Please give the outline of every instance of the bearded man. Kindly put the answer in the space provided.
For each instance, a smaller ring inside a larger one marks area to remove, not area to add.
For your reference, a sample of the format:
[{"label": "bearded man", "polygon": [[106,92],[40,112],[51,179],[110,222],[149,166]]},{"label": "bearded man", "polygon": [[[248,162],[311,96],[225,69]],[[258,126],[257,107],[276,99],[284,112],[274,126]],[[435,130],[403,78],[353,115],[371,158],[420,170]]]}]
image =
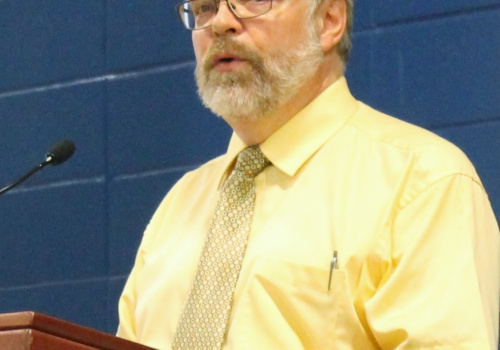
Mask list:
[{"label": "bearded man", "polygon": [[117,335],[159,349],[249,349],[254,350],[341,349],[496,349],[498,337],[500,263],[498,226],[484,189],[471,163],[459,149],[432,133],[383,114],[354,99],[343,75],[350,52],[353,0],[187,0],[177,8],[187,29],[193,30],[192,39],[197,62],[196,77],[202,102],[235,130],[226,153],[184,176],[164,199],[147,227],[132,271],[119,302],[120,323]]}]

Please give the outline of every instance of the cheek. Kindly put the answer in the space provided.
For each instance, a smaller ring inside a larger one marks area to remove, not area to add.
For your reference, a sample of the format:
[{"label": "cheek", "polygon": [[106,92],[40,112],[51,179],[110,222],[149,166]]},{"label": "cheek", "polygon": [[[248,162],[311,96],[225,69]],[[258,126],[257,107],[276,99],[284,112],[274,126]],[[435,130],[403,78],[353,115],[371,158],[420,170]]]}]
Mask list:
[{"label": "cheek", "polygon": [[207,40],[204,40],[203,36],[201,35],[202,33],[194,31],[192,35],[192,41],[195,57],[197,62],[199,63],[202,61],[204,53],[205,53],[208,47]]},{"label": "cheek", "polygon": [[256,40],[254,41],[258,49],[262,53],[277,52],[281,52],[290,50],[296,48],[298,43],[303,42],[304,32],[303,30],[297,30],[296,26],[285,27],[283,26],[281,30],[273,32],[271,35],[263,35],[261,40]]},{"label": "cheek", "polygon": [[306,18],[305,13],[308,9],[306,8],[302,9],[304,13],[291,13],[289,8],[279,12],[271,13],[270,14],[262,25],[256,27],[260,30],[257,34],[253,33],[253,37],[260,36],[254,41],[261,43],[267,47],[271,48],[292,47],[302,40],[306,35],[307,18]]}]

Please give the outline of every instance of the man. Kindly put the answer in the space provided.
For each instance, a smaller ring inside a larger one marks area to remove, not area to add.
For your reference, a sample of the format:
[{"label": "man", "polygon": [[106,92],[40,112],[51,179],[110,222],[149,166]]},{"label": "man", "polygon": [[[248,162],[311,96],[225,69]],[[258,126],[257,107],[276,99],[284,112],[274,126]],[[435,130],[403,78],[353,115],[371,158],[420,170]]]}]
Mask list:
[{"label": "man", "polygon": [[185,25],[191,30],[197,62],[196,75],[202,102],[235,130],[226,154],[185,175],[164,199],[147,228],[132,271],[119,303],[120,319],[118,335],[160,349],[368,349],[496,349],[498,338],[499,232],[488,198],[472,165],[456,147],[429,132],[378,112],[351,97],[343,72],[349,54],[353,4],[351,0],[228,0],[224,2],[197,0],[185,2],[178,8]]}]

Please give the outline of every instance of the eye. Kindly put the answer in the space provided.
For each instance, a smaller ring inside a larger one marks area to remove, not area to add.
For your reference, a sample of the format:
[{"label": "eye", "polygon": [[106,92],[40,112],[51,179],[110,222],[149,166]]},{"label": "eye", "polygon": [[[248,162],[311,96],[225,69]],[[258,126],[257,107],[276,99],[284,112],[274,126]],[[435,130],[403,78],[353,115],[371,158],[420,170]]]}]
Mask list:
[{"label": "eye", "polygon": [[201,15],[203,15],[209,13],[215,13],[216,11],[215,4],[214,2],[204,1],[197,1],[192,3],[192,11],[196,16]]},{"label": "eye", "polygon": [[213,9],[213,5],[207,3],[200,6],[200,10],[199,11],[200,13],[204,13],[211,12]]}]

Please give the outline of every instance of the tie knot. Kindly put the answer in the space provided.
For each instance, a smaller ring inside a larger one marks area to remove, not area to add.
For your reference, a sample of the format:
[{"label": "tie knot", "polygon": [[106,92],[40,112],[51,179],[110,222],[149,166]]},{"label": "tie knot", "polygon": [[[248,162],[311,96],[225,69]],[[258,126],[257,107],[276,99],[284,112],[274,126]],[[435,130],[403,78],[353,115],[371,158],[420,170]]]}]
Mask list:
[{"label": "tie knot", "polygon": [[239,153],[235,166],[235,171],[243,172],[244,176],[249,178],[253,178],[259,174],[262,170],[270,164],[270,163],[262,152],[259,147],[255,146],[247,148]]}]

